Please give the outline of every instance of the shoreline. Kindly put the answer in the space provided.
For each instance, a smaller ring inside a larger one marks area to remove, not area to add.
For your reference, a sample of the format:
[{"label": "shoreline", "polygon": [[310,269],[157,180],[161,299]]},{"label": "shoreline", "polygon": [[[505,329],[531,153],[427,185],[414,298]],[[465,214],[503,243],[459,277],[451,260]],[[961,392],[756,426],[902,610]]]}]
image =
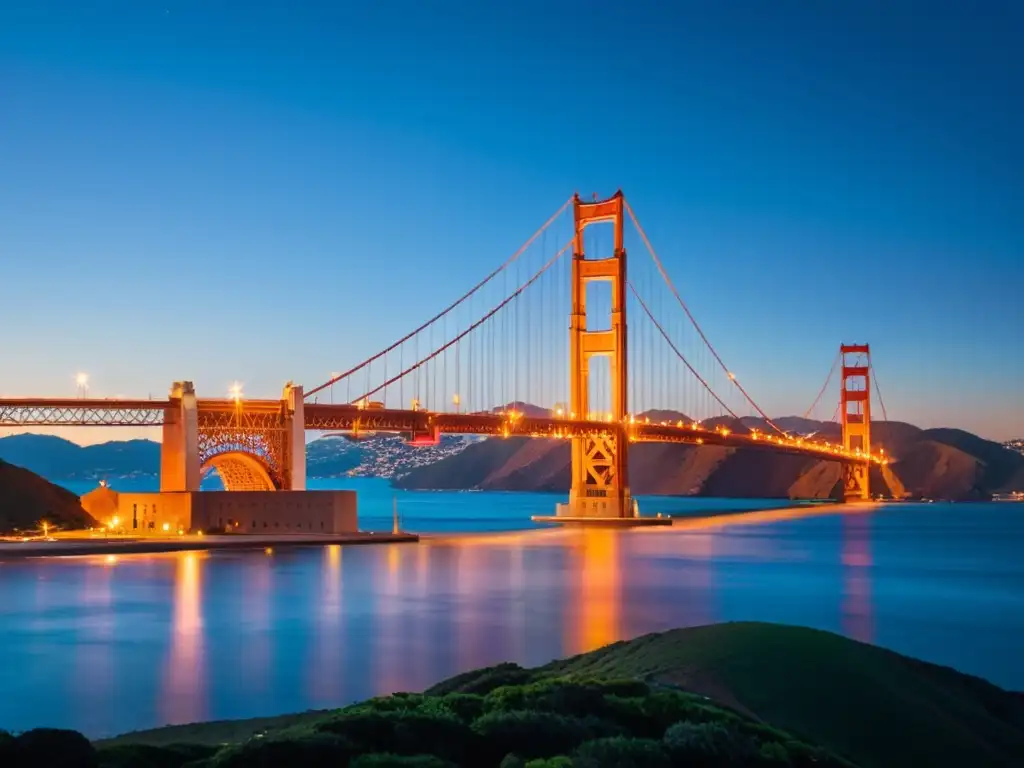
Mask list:
[{"label": "shoreline", "polygon": [[23,541],[0,542],[0,561],[39,557],[62,557],[131,554],[152,554],[230,549],[261,549],[281,547],[415,543],[420,540],[420,535],[409,533],[388,533],[360,532],[349,534],[320,534],[316,535],[280,534],[271,536],[246,534],[212,535],[190,535],[162,538],[125,537],[121,538],[78,538],[68,537],[51,541]]}]

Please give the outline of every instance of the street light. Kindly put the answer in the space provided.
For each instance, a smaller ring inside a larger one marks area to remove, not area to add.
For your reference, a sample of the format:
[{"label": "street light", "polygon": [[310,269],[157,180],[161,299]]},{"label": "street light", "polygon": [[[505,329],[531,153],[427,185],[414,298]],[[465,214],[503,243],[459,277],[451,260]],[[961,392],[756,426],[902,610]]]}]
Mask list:
[{"label": "street light", "polygon": [[237,403],[239,403],[243,396],[242,384],[238,382],[234,382],[229,389],[229,397]]},{"label": "street light", "polygon": [[83,372],[78,372],[75,377],[75,381],[79,397],[83,398],[87,396],[88,391],[89,375]]}]

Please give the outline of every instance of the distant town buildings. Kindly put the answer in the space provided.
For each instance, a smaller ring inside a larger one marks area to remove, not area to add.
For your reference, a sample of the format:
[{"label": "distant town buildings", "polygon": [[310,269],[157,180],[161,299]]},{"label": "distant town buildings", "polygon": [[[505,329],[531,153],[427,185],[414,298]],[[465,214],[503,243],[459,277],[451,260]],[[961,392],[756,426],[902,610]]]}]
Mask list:
[{"label": "distant town buildings", "polygon": [[1008,449],[1019,453],[1024,455],[1024,439],[1015,439],[1004,443],[1004,447]]},{"label": "distant town buildings", "polygon": [[[485,438],[475,436],[445,435],[436,446],[412,447],[399,436],[383,434],[372,436],[360,441],[354,442],[342,437],[322,438],[307,445],[307,470],[310,477],[327,477],[338,476],[398,478],[416,468],[431,464],[459,453],[474,442]],[[351,455],[352,461],[338,460]]]}]

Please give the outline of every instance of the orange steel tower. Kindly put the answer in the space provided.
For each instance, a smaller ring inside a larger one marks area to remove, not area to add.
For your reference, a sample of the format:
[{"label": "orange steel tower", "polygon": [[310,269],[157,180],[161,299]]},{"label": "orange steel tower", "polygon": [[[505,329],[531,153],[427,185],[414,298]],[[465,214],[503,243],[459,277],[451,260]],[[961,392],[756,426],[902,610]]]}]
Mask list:
[{"label": "orange steel tower", "polygon": [[843,344],[840,349],[841,363],[841,381],[840,406],[843,446],[848,451],[861,451],[865,457],[864,463],[843,463],[843,482],[844,498],[849,501],[870,499],[869,484],[869,463],[867,459],[871,449],[870,428],[870,349],[868,344]]},{"label": "orange steel tower", "polygon": [[[575,228],[572,267],[572,309],[570,329],[570,408],[576,418],[586,418],[590,411],[589,394],[590,360],[598,356],[609,357],[611,408],[607,431],[603,434],[574,437],[572,441],[572,480],[568,505],[559,505],[559,516],[598,518],[627,518],[635,514],[628,483],[627,440],[624,423],[627,403],[626,254],[624,247],[624,198],[621,191],[603,201],[582,202],[577,194],[574,199]],[[610,325],[606,330],[587,330],[586,285],[594,280],[611,282],[611,302]],[[584,252],[584,231],[588,225],[611,222],[614,229],[614,252],[609,258],[587,259]]]}]

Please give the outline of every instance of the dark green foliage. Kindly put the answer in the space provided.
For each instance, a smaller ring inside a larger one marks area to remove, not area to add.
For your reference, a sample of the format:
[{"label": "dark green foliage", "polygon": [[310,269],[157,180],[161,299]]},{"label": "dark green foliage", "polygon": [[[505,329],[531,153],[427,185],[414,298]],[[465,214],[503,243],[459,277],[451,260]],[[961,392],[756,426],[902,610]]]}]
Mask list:
[{"label": "dark green foliage", "polygon": [[615,727],[596,718],[582,718],[544,711],[511,710],[488,712],[476,720],[472,727],[482,738],[491,759],[499,759],[505,755],[513,753],[525,758],[549,757],[567,753],[584,741],[616,733]]},{"label": "dark green foliage", "polygon": [[534,673],[513,663],[505,663],[469,672],[456,676],[427,689],[426,694],[435,696],[456,693],[486,694],[499,687],[511,685],[522,685],[533,679]]},{"label": "dark green foliage", "polygon": [[618,768],[670,768],[671,763],[661,742],[655,740],[617,737],[611,737],[584,742],[574,753],[572,762],[573,768],[602,768],[606,766],[614,766]]},{"label": "dark green foliage", "polygon": [[451,768],[452,763],[432,755],[399,755],[382,753],[360,755],[349,764],[351,768]]},{"label": "dark green foliage", "polygon": [[315,731],[342,736],[355,745],[359,752],[386,752],[404,755],[431,754],[456,762],[470,760],[477,751],[479,740],[469,726],[437,700],[427,700],[422,707],[395,709],[353,708],[345,710],[314,725]]},{"label": "dark green foliage", "polygon": [[213,756],[219,749],[211,746],[183,744],[179,745],[157,746],[141,744],[118,744],[100,747],[97,751],[100,768],[135,768],[141,766],[148,768],[181,768],[189,763]]},{"label": "dark green foliage", "polygon": [[205,764],[211,768],[277,768],[281,766],[298,766],[302,768],[336,768],[347,763],[356,752],[346,739],[328,734],[313,734],[300,739],[280,740],[276,739],[256,738],[243,744],[223,749]]},{"label": "dark green foliage", "polygon": [[574,764],[571,758],[564,756],[557,756],[552,758],[531,760],[526,764],[524,768],[573,768]]},{"label": "dark green foliage", "polygon": [[92,744],[82,735],[76,731],[56,729],[40,728],[21,733],[15,738],[13,766],[34,766],[50,768],[95,768],[99,765],[96,752]]},{"label": "dark green foliage", "polygon": [[664,746],[676,763],[713,768],[720,766],[742,765],[754,759],[758,753],[759,745],[754,739],[725,725],[717,723],[679,722],[668,728],[664,736]]},{"label": "dark green foliage", "polygon": [[481,715],[484,711],[485,701],[483,696],[473,694],[454,693],[444,696],[441,701],[445,707],[446,707],[462,720],[467,723],[471,722]]}]

